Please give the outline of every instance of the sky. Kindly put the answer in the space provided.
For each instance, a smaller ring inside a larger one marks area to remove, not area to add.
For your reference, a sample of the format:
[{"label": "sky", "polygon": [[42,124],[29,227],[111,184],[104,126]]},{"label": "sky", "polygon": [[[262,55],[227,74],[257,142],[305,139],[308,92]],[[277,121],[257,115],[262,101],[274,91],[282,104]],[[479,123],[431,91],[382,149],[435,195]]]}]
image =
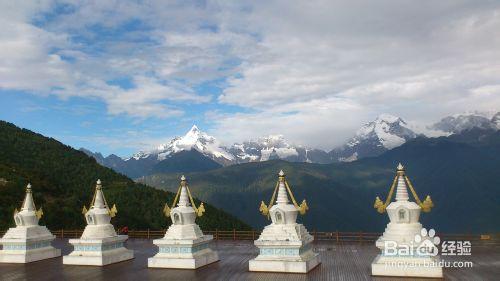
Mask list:
[{"label": "sky", "polygon": [[76,148],[82,147],[107,154],[125,156],[167,141],[173,136],[182,135],[194,124],[226,144],[273,134],[283,134],[290,142],[316,148],[330,149],[341,144],[361,126],[385,112],[422,124],[430,124],[450,114],[473,111],[490,112],[500,111],[500,1],[404,1],[139,1],[20,1],[0,0],[0,119],[57,139]]}]

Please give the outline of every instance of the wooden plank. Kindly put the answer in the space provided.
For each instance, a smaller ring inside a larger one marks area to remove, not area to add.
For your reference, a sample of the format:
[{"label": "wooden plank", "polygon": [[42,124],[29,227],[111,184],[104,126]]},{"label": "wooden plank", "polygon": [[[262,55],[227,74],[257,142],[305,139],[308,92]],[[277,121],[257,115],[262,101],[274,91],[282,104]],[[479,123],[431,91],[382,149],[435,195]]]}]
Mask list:
[{"label": "wooden plank", "polygon": [[[377,278],[370,276],[371,268],[371,263],[379,251],[372,243],[349,243],[332,241],[319,241],[314,244],[314,250],[319,253],[322,264],[307,274],[256,273],[248,271],[248,261],[256,256],[258,252],[252,241],[224,240],[214,242],[213,246],[219,253],[221,261],[196,270],[152,269],[147,269],[147,258],[153,256],[157,250],[151,240],[141,239],[129,239],[126,246],[135,251],[135,259],[103,267],[77,266],[62,265],[62,258],[57,258],[24,265],[6,264],[0,264],[1,280],[11,281],[16,280],[108,280],[257,280],[293,281],[298,280],[399,280],[408,281],[408,279],[390,278]],[[446,280],[496,280],[500,274],[500,246],[476,245],[472,249],[472,255],[465,257],[443,257],[444,260],[451,261],[455,260],[470,261],[474,263],[473,268],[449,269],[444,270]],[[55,246],[62,249],[63,254],[68,254],[72,249],[65,239],[56,239]]]}]

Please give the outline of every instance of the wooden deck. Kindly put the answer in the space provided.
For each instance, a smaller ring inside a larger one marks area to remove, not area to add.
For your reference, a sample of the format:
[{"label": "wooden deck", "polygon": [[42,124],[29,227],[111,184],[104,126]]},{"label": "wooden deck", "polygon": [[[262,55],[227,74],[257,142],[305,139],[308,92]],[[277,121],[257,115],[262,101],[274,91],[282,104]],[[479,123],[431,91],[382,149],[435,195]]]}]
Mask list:
[{"label": "wooden deck", "polygon": [[[370,264],[378,252],[373,243],[358,243],[354,242],[338,243],[327,241],[316,242],[314,248],[320,255],[322,264],[307,274],[254,273],[248,271],[248,260],[257,255],[257,250],[253,245],[252,241],[216,241],[214,246],[219,253],[221,261],[196,270],[151,269],[147,269],[147,258],[153,256],[157,249],[149,239],[130,239],[127,243],[127,247],[135,251],[135,260],[128,261],[103,267],[76,266],[62,265],[62,258],[57,258],[24,265],[8,264],[0,264],[0,280],[89,280],[95,281],[102,280],[179,280],[183,281],[192,280],[273,280],[279,281],[314,280],[401,280],[409,281],[417,279],[385,278],[370,277]],[[445,257],[445,260],[452,260],[473,261],[473,267],[458,269],[449,268],[445,269],[445,280],[498,280],[500,273],[500,245],[472,245],[472,256],[456,258]],[[55,246],[62,249],[63,255],[72,251],[66,239],[56,239]]]}]

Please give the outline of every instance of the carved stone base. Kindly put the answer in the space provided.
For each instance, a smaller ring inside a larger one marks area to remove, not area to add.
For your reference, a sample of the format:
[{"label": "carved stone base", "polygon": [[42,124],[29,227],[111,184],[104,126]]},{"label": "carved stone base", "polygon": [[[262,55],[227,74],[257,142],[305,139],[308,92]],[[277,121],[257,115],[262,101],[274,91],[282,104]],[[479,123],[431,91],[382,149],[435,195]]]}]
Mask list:
[{"label": "carved stone base", "polygon": [[210,248],[210,244],[212,240],[212,235],[205,235],[197,239],[157,239],[152,242],[159,247],[159,252],[153,257],[148,259],[148,267],[153,268],[167,268],[190,269],[195,269],[215,262],[219,260],[218,253]]},{"label": "carved stone base", "polygon": [[18,226],[14,228],[10,228],[0,241],[0,244],[4,246],[0,253],[0,263],[26,263],[57,257],[61,255],[61,251],[53,247],[51,243],[55,238],[45,226],[33,225],[35,226]]},{"label": "carved stone base", "polygon": [[70,239],[68,242],[74,246],[74,251],[68,255],[63,257],[63,264],[70,265],[83,265],[102,266],[127,260],[132,259],[134,255],[133,251],[125,248],[124,243],[129,237],[125,235],[119,235],[115,237],[100,239]]},{"label": "carved stone base", "polygon": [[11,247],[4,244],[4,250],[0,251],[0,263],[28,263],[61,256],[61,250],[57,249],[49,245],[49,246],[41,248],[29,250],[6,250],[6,246],[8,249]]},{"label": "carved stone base", "polygon": [[320,260],[318,254],[314,254],[313,256],[306,260],[299,259],[295,260],[262,259],[262,257],[250,260],[249,263],[249,271],[266,272],[273,272],[296,273],[306,273],[308,272],[320,264]]}]

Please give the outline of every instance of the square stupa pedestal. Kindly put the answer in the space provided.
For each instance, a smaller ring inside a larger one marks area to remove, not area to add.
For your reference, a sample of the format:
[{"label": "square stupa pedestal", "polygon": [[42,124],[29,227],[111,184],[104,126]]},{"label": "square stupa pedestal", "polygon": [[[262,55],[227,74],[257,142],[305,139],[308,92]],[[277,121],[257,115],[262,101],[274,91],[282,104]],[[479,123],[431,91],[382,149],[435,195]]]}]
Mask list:
[{"label": "square stupa pedestal", "polygon": [[[18,227],[9,229],[4,238],[0,239],[0,244],[2,244],[3,248],[0,252],[0,263],[28,263],[41,260],[58,257],[61,255],[61,251],[53,247],[50,243],[56,238],[43,226]],[[17,236],[22,238],[13,238]]]},{"label": "square stupa pedestal", "polygon": [[303,245],[302,241],[262,241],[256,240],[255,244],[260,250],[259,254],[256,258],[249,261],[249,271],[266,272],[301,273],[306,273],[308,272],[320,264],[320,259],[318,254],[313,252],[310,243]]},{"label": "square stupa pedestal", "polygon": [[128,239],[128,235],[118,235],[114,237],[99,239],[70,239],[68,242],[74,246],[74,251],[68,255],[63,257],[63,264],[68,265],[81,265],[102,266],[132,259],[134,256],[133,251],[129,250],[124,247],[124,242]]},{"label": "square stupa pedestal", "polygon": [[148,259],[148,268],[166,268],[189,269],[194,269],[219,261],[218,253],[211,249],[210,245],[213,239],[211,235],[203,235],[202,237],[195,239],[157,239],[152,242],[159,247],[159,251],[155,256]]},{"label": "square stupa pedestal", "polygon": [[394,256],[388,256],[378,255],[373,262],[371,266],[372,270],[372,275],[375,276],[418,277],[427,278],[443,278],[443,269],[439,266],[430,266],[433,265],[437,265],[440,259],[437,257],[410,257],[406,256],[402,257]]}]

